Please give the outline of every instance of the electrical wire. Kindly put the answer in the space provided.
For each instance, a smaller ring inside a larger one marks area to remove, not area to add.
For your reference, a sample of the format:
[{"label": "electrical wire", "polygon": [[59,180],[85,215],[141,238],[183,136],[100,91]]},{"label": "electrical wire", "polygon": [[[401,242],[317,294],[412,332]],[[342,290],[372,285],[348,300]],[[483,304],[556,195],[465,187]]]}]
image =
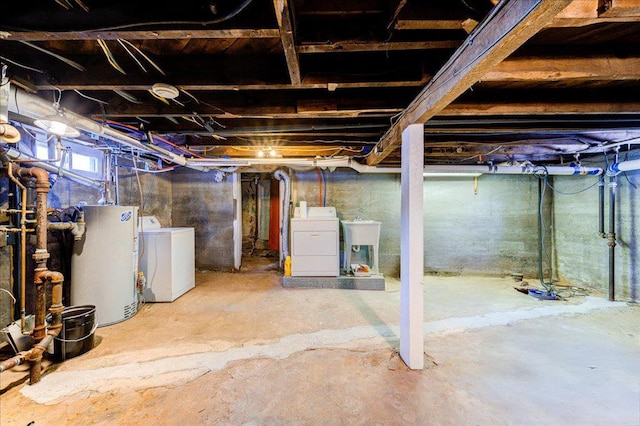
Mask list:
[{"label": "electrical wire", "polygon": [[142,209],[144,212],[146,205],[146,203],[153,187],[154,185],[156,175],[154,174],[153,173],[149,187],[146,194],[145,194],[142,205]]},{"label": "electrical wire", "polygon": [[322,176],[323,190],[323,195],[322,206],[325,207],[326,207],[326,203],[327,187],[326,178],[323,170],[321,169],[320,168],[321,178]]},{"label": "electrical wire", "polygon": [[143,72],[147,73],[146,69],[142,64],[129,49],[125,44],[122,39],[117,39],[118,42],[125,51],[138,65],[142,70]]},{"label": "electrical wire", "polygon": [[3,56],[0,56],[0,60],[4,61],[16,66],[29,70],[40,73],[44,73],[44,71],[39,69],[35,68],[25,65],[22,64],[7,58]]},{"label": "electrical wire", "polygon": [[99,38],[96,41],[102,50],[109,64],[115,69],[121,73],[125,75],[126,75],[126,73],[122,67],[118,64],[109,48],[104,40],[103,40]]},{"label": "electrical wire", "polygon": [[134,165],[134,169],[138,188],[140,204],[139,219],[140,217],[140,245],[141,247],[138,254],[138,262],[140,263],[144,255],[145,247],[144,235],[143,220],[143,207],[142,207],[144,199],[141,182],[137,165],[139,158],[139,154],[135,153],[132,153],[132,161]]},{"label": "electrical wire", "polygon": [[83,93],[79,90],[77,89],[72,90],[79,95],[84,98],[98,103],[104,105],[108,105],[109,103],[105,101],[89,96]]}]

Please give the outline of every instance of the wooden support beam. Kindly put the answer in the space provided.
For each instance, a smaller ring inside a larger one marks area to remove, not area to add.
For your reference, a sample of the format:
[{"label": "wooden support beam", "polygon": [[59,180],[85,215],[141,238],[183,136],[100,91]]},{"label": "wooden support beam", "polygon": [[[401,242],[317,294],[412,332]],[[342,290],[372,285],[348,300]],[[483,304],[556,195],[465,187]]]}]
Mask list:
[{"label": "wooden support beam", "polygon": [[301,83],[299,60],[295,45],[293,31],[293,26],[289,7],[288,0],[273,0],[277,20],[286,60],[292,85],[297,86]]},{"label": "wooden support beam", "polygon": [[327,53],[383,51],[416,50],[448,49],[457,48],[462,42],[462,40],[445,40],[441,41],[427,41],[405,42],[340,42],[325,44],[308,44],[297,46],[297,52],[303,54]]},{"label": "wooden support beam", "polygon": [[499,3],[490,18],[483,23],[454,54],[393,125],[367,157],[367,164],[376,165],[399,146],[403,129],[412,124],[425,122],[441,111],[494,67],[511,54],[546,25],[569,4],[570,0],[515,0]]},{"label": "wooden support beam", "polygon": [[131,30],[113,31],[49,32],[43,31],[23,32],[19,31],[13,32],[7,32],[0,37],[7,40],[34,41],[57,41],[80,40],[98,40],[96,39],[111,40],[121,39],[130,40],[150,40],[173,39],[243,39],[266,38],[280,38],[280,31],[277,29],[218,29],[214,30],[157,30],[135,31]]},{"label": "wooden support beam", "polygon": [[559,81],[563,80],[580,81],[607,81],[630,80],[640,80],[640,57],[633,57],[621,58],[613,56],[599,56],[595,57],[522,57],[506,59],[482,77],[482,81]]},{"label": "wooden support beam", "polygon": [[604,13],[599,13],[602,7],[599,0],[575,0],[555,17],[549,25],[549,27],[559,28],[564,27],[577,27],[603,23],[611,23],[640,22],[640,12],[636,10],[639,6],[637,0],[630,0],[630,3],[635,3],[636,9],[620,7],[621,2],[615,2],[617,7]]}]

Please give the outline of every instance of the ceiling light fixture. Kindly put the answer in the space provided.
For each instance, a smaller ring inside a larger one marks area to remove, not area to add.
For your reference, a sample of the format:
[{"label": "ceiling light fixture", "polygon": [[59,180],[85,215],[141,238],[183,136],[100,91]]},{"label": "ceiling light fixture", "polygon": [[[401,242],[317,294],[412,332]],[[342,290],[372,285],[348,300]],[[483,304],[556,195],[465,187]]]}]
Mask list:
[{"label": "ceiling light fixture", "polygon": [[168,99],[176,99],[179,95],[179,90],[175,87],[171,85],[163,83],[157,83],[153,85],[151,89],[153,93],[163,98]]},{"label": "ceiling light fixture", "polygon": [[73,125],[66,117],[56,104],[54,104],[54,108],[56,108],[56,114],[46,116],[35,120],[33,124],[40,128],[41,128],[48,132],[58,136],[75,138],[80,136],[80,131],[73,126]]}]

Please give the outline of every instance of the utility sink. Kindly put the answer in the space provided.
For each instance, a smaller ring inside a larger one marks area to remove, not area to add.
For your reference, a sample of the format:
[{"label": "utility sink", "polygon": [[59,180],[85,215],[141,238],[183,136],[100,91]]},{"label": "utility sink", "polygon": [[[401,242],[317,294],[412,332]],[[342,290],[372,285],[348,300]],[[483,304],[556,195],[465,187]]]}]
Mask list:
[{"label": "utility sink", "polygon": [[344,259],[343,268],[348,270],[351,262],[351,252],[352,246],[371,246],[370,256],[372,264],[371,268],[374,272],[378,273],[378,254],[379,240],[381,225],[381,221],[369,220],[355,220],[351,221],[343,220],[341,222],[343,231],[344,247]]}]

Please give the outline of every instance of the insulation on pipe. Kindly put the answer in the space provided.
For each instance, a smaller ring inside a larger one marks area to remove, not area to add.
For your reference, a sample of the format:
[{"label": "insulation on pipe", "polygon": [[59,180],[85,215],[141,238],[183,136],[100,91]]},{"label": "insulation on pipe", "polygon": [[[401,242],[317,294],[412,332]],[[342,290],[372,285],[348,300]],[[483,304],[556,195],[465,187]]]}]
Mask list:
[{"label": "insulation on pipe", "polygon": [[640,159],[634,159],[636,160],[631,160],[620,162],[615,162],[610,165],[607,170],[607,176],[616,176],[621,173],[628,171],[640,170]]}]

